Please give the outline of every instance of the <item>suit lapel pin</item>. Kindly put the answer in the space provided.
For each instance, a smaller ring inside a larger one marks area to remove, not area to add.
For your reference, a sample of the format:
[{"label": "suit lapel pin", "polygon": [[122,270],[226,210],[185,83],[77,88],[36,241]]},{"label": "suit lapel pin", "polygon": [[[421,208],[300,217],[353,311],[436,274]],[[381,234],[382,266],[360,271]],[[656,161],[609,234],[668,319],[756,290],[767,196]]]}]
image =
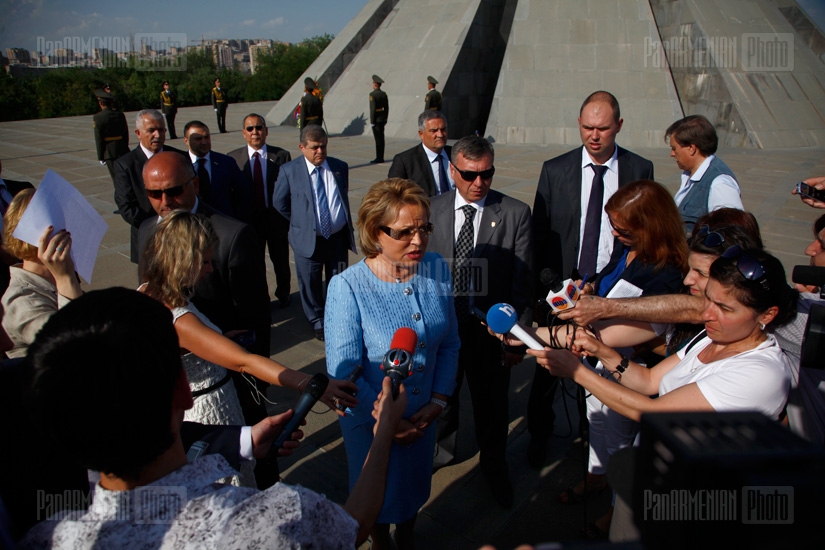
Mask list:
[{"label": "suit lapel pin", "polygon": [[496,222],[494,221],[491,222],[491,227],[496,227]]}]

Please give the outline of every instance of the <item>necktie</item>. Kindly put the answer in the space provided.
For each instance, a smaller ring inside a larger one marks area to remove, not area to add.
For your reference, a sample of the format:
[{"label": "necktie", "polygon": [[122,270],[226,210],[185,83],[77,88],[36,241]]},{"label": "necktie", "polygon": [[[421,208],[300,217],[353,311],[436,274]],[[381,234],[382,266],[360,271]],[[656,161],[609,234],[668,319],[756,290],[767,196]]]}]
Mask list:
[{"label": "necktie", "polygon": [[197,173],[199,181],[199,193],[205,202],[209,202],[211,191],[211,183],[208,171],[206,169],[206,158],[199,158],[197,161]]},{"label": "necktie", "polygon": [[442,154],[438,154],[437,158],[439,177],[438,188],[437,192],[439,195],[446,192],[450,190],[449,182],[444,166]]},{"label": "necktie", "polygon": [[266,201],[264,187],[262,168],[260,158],[260,154],[256,151],[253,155],[253,181],[254,203],[254,210],[259,213],[264,211],[266,208]]},{"label": "necktie", "polygon": [[328,239],[332,233],[331,213],[329,207],[323,179],[323,168],[319,165],[313,172],[313,183],[315,190],[319,216],[321,233],[324,238]]},{"label": "necktie", "polygon": [[470,315],[469,300],[471,273],[471,261],[474,239],[474,228],[473,221],[476,210],[472,205],[466,205],[461,208],[465,218],[457,239],[455,245],[453,276],[454,280],[454,302],[458,321],[466,320]]},{"label": "necktie", "polygon": [[592,281],[596,274],[603,205],[604,189],[604,175],[607,170],[607,166],[591,164],[594,174],[586,215],[584,233],[582,238],[580,259],[578,268],[580,276],[589,275]]}]

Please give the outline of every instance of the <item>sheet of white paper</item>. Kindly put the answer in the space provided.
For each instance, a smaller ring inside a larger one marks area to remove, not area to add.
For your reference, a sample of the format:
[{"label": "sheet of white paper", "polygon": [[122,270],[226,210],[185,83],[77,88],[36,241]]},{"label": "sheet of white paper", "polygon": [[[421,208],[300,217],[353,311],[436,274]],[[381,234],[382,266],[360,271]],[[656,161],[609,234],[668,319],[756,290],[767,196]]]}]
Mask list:
[{"label": "sheet of white paper", "polygon": [[626,280],[620,279],[613,287],[607,295],[606,298],[632,298],[642,296],[643,290],[628,282]]},{"label": "sheet of white paper", "polygon": [[43,231],[50,225],[54,226],[54,232],[65,229],[71,233],[72,242],[71,255],[77,272],[86,282],[90,282],[101,240],[109,226],[81,193],[68,182],[52,170],[48,170],[31,200],[12,236],[37,247]]}]

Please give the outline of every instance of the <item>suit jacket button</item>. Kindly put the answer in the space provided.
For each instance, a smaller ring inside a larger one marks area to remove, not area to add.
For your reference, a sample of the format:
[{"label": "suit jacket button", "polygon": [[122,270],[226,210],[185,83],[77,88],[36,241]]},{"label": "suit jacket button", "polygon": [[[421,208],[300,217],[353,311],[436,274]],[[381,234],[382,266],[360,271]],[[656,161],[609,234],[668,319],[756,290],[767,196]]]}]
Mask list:
[{"label": "suit jacket button", "polygon": [[403,293],[408,296],[412,294],[412,289],[409,287],[408,287],[403,290]]},{"label": "suit jacket button", "polygon": [[421,318],[421,314],[417,312],[412,315],[412,319],[415,321],[419,321]]},{"label": "suit jacket button", "polygon": [[424,365],[420,364],[419,364],[417,368],[418,373],[419,372],[423,372],[424,370]]},{"label": "suit jacket button", "polygon": [[426,347],[426,343],[425,341],[421,341],[418,343],[418,347],[422,349]]}]

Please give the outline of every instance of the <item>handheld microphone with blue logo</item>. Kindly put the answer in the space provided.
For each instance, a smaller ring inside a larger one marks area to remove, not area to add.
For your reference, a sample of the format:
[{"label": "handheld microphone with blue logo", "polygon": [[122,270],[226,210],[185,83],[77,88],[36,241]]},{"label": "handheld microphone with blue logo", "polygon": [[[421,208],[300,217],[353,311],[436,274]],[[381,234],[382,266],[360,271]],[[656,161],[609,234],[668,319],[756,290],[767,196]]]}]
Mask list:
[{"label": "handheld microphone with blue logo", "polygon": [[508,332],[520,340],[530,348],[536,350],[544,350],[545,346],[532,336],[518,323],[518,319],[516,311],[511,305],[504,303],[500,303],[491,307],[487,314],[487,324],[490,329],[499,334],[506,334]]},{"label": "handheld microphone with blue logo", "polygon": [[391,378],[393,399],[397,398],[400,385],[412,372],[412,359],[417,342],[417,334],[412,328],[406,327],[399,327],[393,336],[389,349],[384,356],[382,361],[381,368],[385,373],[385,375]]}]

